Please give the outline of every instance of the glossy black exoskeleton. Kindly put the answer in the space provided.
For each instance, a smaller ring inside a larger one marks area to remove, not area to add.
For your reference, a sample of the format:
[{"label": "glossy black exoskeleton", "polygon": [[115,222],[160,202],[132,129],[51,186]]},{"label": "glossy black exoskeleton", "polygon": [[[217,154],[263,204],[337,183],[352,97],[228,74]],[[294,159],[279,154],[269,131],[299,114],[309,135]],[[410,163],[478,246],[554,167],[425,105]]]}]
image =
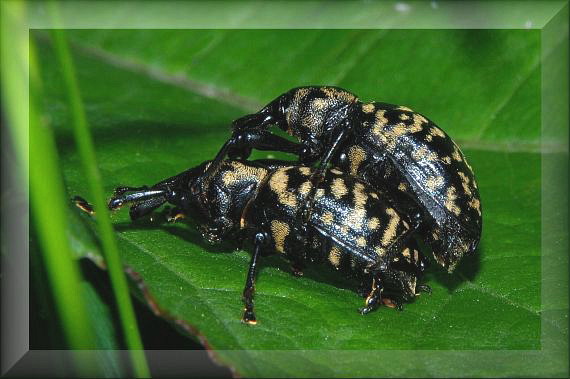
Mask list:
[{"label": "glossy black exoskeleton", "polygon": [[[319,187],[314,190],[310,179],[316,169],[300,166],[288,166],[291,162],[227,160],[222,162],[218,170],[203,183],[203,191],[196,197],[191,190],[197,180],[201,180],[210,163],[210,161],[149,187],[123,187],[116,190],[108,205],[111,211],[130,204],[130,218],[138,218],[167,202],[175,206],[174,217],[182,215],[196,222],[203,237],[212,244],[228,238],[253,242],[253,253],[243,295],[245,304],[244,322],[256,323],[253,307],[254,280],[259,257],[276,252],[291,262],[295,274],[308,262],[328,263],[338,270],[357,277],[370,288],[364,307],[359,310],[364,314],[374,309],[383,301],[399,305],[428,287],[417,285],[417,279],[427,264],[412,237],[417,222],[400,213],[385,200],[382,195],[357,178],[335,169],[326,170]],[[315,193],[312,211],[307,222],[300,221],[298,215],[311,192]]]},{"label": "glossy black exoskeleton", "polygon": [[[222,148],[204,178],[205,182],[215,172],[225,157],[247,159],[252,148],[281,151],[296,154],[306,164],[320,160],[320,166],[311,180],[316,186],[329,163],[345,172],[360,178],[377,190],[389,192],[394,205],[407,214],[421,214],[423,221],[420,234],[431,247],[437,262],[452,271],[463,255],[474,252],[479,243],[482,227],[481,206],[478,188],[473,172],[459,148],[449,136],[428,119],[406,107],[377,102],[365,103],[348,91],[334,87],[302,87],[293,89],[278,97],[256,113],[247,115],[233,122],[233,135]],[[268,132],[269,125],[275,125],[298,139],[300,143],[292,142]],[[202,191],[202,181],[196,181],[194,193]],[[310,214],[311,197],[303,214]]]}]

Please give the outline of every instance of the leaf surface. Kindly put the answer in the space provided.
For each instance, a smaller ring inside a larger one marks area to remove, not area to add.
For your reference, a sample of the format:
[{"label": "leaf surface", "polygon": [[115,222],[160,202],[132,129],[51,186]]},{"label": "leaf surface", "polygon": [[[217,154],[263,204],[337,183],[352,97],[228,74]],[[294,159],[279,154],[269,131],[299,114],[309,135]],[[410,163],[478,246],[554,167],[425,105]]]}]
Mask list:
[{"label": "leaf surface", "polygon": [[[483,238],[476,255],[464,259],[452,276],[433,265],[424,281],[432,287],[433,295],[421,295],[400,312],[385,307],[364,317],[355,312],[363,303],[351,283],[320,267],[310,267],[303,278],[292,277],[288,264],[276,256],[263,259],[256,286],[256,306],[259,323],[254,327],[241,324],[241,294],[249,261],[248,251],[234,251],[233,245],[211,246],[204,244],[191,225],[183,223],[165,225],[159,212],[152,219],[130,222],[127,210],[113,214],[122,257],[131,270],[151,307],[191,333],[198,333],[202,341],[242,376],[298,376],[319,375],[344,376],[351,372],[366,376],[394,373],[390,367],[369,367],[359,359],[339,358],[339,367],[327,366],[321,357],[293,353],[302,363],[293,365],[280,361],[274,350],[540,350],[540,226],[540,155],[536,151],[540,139],[539,54],[539,34],[526,31],[359,31],[349,30],[271,31],[204,30],[198,31],[75,31],[71,33],[81,88],[97,149],[98,163],[109,195],[116,186],[152,184],[212,158],[229,135],[230,121],[259,107],[293,86],[324,83],[348,88],[365,99],[405,104],[427,115],[461,143],[479,182],[484,215]],[[45,103],[56,128],[68,193],[90,198],[67,123],[68,111],[50,44],[44,40],[39,52],[49,93]],[[89,239],[77,249],[79,255],[97,254],[93,244]],[[416,369],[412,360],[399,373],[430,372],[428,368]],[[87,215],[79,215],[89,230],[94,225]]]}]

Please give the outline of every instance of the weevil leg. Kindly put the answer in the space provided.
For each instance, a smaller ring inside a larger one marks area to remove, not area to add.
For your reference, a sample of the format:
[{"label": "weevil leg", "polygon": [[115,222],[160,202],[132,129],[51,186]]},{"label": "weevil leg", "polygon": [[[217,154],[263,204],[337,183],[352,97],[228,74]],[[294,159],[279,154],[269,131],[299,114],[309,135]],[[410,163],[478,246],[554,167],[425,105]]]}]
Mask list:
[{"label": "weevil leg", "polygon": [[185,218],[186,218],[186,214],[178,207],[172,207],[174,208],[169,208],[166,217],[167,222],[172,223],[176,222]]},{"label": "weevil leg", "polygon": [[167,191],[163,189],[145,189],[140,191],[136,190],[134,192],[126,194],[131,190],[122,191],[119,195],[115,195],[108,201],[108,208],[111,210],[115,210],[120,208],[126,204],[131,203],[136,203],[145,202],[153,199],[160,198],[164,200],[162,203],[166,202],[165,196],[167,193]]},{"label": "weevil leg", "polygon": [[254,251],[252,255],[243,293],[243,300],[245,305],[244,314],[242,320],[243,322],[254,325],[258,322],[253,309],[254,305],[253,299],[255,290],[255,278],[257,269],[257,265],[260,254],[264,244],[266,243],[267,238],[266,234],[262,232],[258,232],[254,238]]},{"label": "weevil leg", "polygon": [[256,129],[247,129],[243,130],[236,130],[230,139],[226,141],[201,177],[197,180],[192,187],[192,194],[199,194],[203,186],[217,171],[225,157],[228,156],[232,159],[240,158],[244,160],[248,158],[253,148],[260,150],[274,150],[299,155],[303,152],[304,146],[273,134],[269,131]]},{"label": "weevil leg", "polygon": [[161,196],[157,197],[152,197],[146,200],[133,204],[130,209],[129,213],[131,220],[135,220],[144,216],[150,213],[157,208],[162,205],[165,201],[164,197]]},{"label": "weevil leg", "polygon": [[303,276],[303,272],[302,270],[303,268],[301,263],[293,261],[291,264],[291,266],[292,274],[297,277],[301,277]]},{"label": "weevil leg", "polygon": [[424,292],[430,295],[431,295],[432,291],[431,287],[429,285],[423,284],[417,286],[417,290],[416,293],[418,294],[422,292]]},{"label": "weevil leg", "polygon": [[309,180],[311,181],[312,187],[301,211],[303,223],[307,223],[310,218],[314,203],[314,198],[316,191],[323,179],[329,163],[332,158],[336,153],[351,130],[350,123],[344,123],[345,127],[340,127],[336,129],[337,131],[330,140],[332,141],[326,154],[315,171],[311,175]]},{"label": "weevil leg", "polygon": [[403,311],[403,306],[401,301],[394,298],[384,297],[382,299],[383,306],[384,305],[390,308],[394,308],[398,310],[399,311]]},{"label": "weevil leg", "polygon": [[136,187],[131,187],[127,186],[123,187],[117,187],[113,192],[113,197],[121,196],[127,192],[138,192],[148,190],[148,186],[144,185],[146,186]]},{"label": "weevil leg", "polygon": [[382,292],[383,288],[379,276],[376,276],[372,282],[372,286],[371,291],[368,296],[365,300],[365,307],[360,308],[358,311],[363,315],[367,314],[377,308],[379,304],[382,300]]}]

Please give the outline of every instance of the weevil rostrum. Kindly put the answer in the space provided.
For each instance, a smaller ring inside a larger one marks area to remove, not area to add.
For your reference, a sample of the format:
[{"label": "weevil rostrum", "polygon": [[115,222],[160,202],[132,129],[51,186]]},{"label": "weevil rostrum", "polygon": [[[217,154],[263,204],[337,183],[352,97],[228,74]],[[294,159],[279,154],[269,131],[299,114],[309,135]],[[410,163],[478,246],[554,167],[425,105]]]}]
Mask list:
[{"label": "weevil rostrum", "polygon": [[[309,196],[303,213],[307,219],[317,186],[329,164],[363,180],[375,190],[389,192],[393,204],[408,214],[419,214],[422,221],[420,227],[422,238],[431,246],[435,260],[451,272],[465,254],[473,253],[479,244],[482,228],[481,200],[473,171],[457,144],[440,128],[424,116],[406,107],[379,102],[362,102],[352,93],[341,88],[324,86],[297,87],[276,98],[256,113],[243,116],[233,122],[233,134],[220,151],[202,180],[196,181],[194,192],[199,193],[202,187],[216,171],[225,157],[247,159],[252,149],[281,151],[296,154],[304,164],[320,161],[319,168],[312,175],[313,191]],[[267,131],[272,124],[298,139],[299,143],[292,142]]]},{"label": "weevil rostrum", "polygon": [[113,210],[129,204],[131,219],[142,217],[165,203],[173,205],[171,220],[180,215],[195,221],[203,237],[212,244],[230,238],[252,242],[253,252],[243,293],[245,307],[243,321],[252,324],[257,321],[253,307],[254,280],[260,256],[278,253],[291,263],[294,273],[300,271],[306,263],[329,264],[344,274],[356,277],[369,288],[364,307],[358,310],[365,315],[386,300],[398,306],[423,291],[429,291],[429,287],[417,283],[427,264],[412,236],[417,229],[418,221],[392,207],[382,194],[361,180],[336,169],[326,169],[315,193],[308,221],[304,223],[299,215],[313,188],[311,178],[316,169],[304,166],[291,166],[291,162],[266,160],[256,161],[225,160],[206,182],[201,183],[203,190],[198,194],[191,192],[195,182],[202,179],[211,162],[207,162],[151,186],[117,188],[107,206]]}]

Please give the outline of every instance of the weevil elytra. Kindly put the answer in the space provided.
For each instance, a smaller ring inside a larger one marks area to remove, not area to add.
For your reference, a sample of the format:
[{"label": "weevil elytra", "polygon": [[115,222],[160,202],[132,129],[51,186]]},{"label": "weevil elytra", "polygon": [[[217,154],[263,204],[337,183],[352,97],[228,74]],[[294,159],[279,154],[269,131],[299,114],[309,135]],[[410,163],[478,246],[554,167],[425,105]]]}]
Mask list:
[{"label": "weevil elytra", "polygon": [[[391,192],[390,198],[407,214],[422,214],[422,236],[431,247],[437,262],[452,272],[463,255],[473,253],[479,244],[482,228],[481,203],[478,188],[473,171],[457,144],[441,129],[430,120],[406,107],[378,102],[363,102],[355,95],[341,88],[324,86],[297,87],[276,98],[258,112],[241,117],[233,122],[233,135],[222,148],[202,180],[195,182],[194,193],[199,193],[203,186],[218,169],[225,156],[246,159],[253,148],[264,150],[274,150],[297,154],[303,163],[321,162],[311,181],[316,189],[329,163],[345,172],[362,179],[376,190]],[[268,130],[274,124],[299,140],[298,144],[273,134]],[[310,212],[314,194],[312,193],[304,210],[305,220]]]},{"label": "weevil elytra", "polygon": [[[203,237],[212,244],[227,239],[247,240],[254,246],[243,295],[245,306],[243,320],[248,323],[257,323],[253,307],[254,282],[260,257],[273,253],[281,254],[292,266],[297,274],[307,262],[328,264],[343,273],[357,277],[370,288],[364,306],[359,312],[366,314],[383,302],[399,305],[429,287],[418,285],[417,281],[427,264],[412,236],[418,227],[418,221],[398,211],[377,191],[361,180],[336,169],[326,169],[318,187],[313,190],[311,178],[316,169],[303,166],[290,166],[291,162],[227,160],[222,162],[214,174],[202,183],[202,191],[197,194],[192,192],[195,182],[202,179],[211,162],[204,163],[149,187],[119,187],[107,205],[112,211],[129,204],[131,219],[142,217],[165,203],[173,205],[175,215],[182,215],[196,222]],[[298,216],[312,191],[315,197],[306,223]],[[386,292],[391,294],[389,300],[385,296]]]}]

